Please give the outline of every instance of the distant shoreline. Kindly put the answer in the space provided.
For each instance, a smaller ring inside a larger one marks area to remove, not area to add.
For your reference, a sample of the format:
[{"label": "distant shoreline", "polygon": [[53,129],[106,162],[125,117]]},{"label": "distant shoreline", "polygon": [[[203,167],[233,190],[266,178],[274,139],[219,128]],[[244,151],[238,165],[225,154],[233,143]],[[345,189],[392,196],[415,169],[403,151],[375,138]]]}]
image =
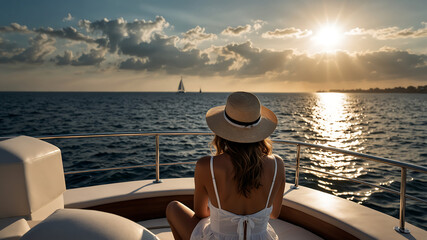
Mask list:
[{"label": "distant shoreline", "polygon": [[427,93],[427,85],[423,85],[425,86],[421,86],[415,87],[414,86],[402,87],[388,88],[382,89],[378,88],[362,89],[333,89],[326,91],[316,91],[319,92],[332,92],[353,93]]}]

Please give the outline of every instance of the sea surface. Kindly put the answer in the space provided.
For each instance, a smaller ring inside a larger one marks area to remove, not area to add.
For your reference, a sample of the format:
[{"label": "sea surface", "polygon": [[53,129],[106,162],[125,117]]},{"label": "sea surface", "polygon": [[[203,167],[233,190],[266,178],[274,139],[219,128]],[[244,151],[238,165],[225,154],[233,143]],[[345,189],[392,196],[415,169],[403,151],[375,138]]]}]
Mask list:
[{"label": "sea surface", "polygon": [[[313,93],[256,93],[263,104],[275,112],[280,122],[272,138],[325,145],[419,165],[427,167],[427,94]],[[64,92],[0,92],[0,136],[24,135],[35,136],[116,132],[156,132],[209,131],[204,119],[206,111],[211,107],[224,104],[229,93],[116,93]],[[151,164],[155,163],[155,137],[114,137],[46,140],[62,149],[64,172],[88,169]],[[401,168],[335,153],[302,148],[301,164],[307,168],[324,171],[386,187],[399,191]],[[399,212],[399,196],[379,189],[339,178],[311,171],[300,173],[300,184],[348,199],[398,218]],[[211,154],[211,136],[160,136],[160,163],[169,163],[196,160],[203,156]],[[67,188],[72,188],[124,181],[155,178],[155,168],[148,167],[134,169],[66,175]],[[427,201],[427,174],[408,170],[407,193]],[[413,200],[407,200],[406,218],[408,222],[427,230],[427,205]],[[194,164],[162,166],[160,170],[161,178],[190,177],[194,172]],[[290,165],[296,165],[296,146],[275,144],[275,151]],[[287,167],[287,182],[294,182],[295,170]]]}]

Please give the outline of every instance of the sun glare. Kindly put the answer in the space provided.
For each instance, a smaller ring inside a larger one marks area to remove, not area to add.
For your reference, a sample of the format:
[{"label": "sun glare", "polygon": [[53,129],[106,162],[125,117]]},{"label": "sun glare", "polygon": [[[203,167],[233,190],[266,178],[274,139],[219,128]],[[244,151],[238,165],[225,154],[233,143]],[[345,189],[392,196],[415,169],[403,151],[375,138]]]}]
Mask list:
[{"label": "sun glare", "polygon": [[339,46],[341,43],[343,38],[343,34],[337,26],[331,25],[326,25],[317,30],[314,37],[311,39],[323,50],[329,51],[332,50],[336,50]]}]

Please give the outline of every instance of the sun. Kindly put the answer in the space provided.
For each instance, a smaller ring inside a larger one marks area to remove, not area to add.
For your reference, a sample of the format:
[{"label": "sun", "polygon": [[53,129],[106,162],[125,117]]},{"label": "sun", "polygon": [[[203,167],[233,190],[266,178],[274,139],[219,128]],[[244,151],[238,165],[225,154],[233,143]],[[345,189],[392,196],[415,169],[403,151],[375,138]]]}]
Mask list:
[{"label": "sun", "polygon": [[335,50],[339,47],[342,42],[344,34],[343,33],[340,29],[340,28],[334,25],[327,25],[320,27],[315,33],[314,37],[312,39],[317,46],[321,49],[327,51]]}]

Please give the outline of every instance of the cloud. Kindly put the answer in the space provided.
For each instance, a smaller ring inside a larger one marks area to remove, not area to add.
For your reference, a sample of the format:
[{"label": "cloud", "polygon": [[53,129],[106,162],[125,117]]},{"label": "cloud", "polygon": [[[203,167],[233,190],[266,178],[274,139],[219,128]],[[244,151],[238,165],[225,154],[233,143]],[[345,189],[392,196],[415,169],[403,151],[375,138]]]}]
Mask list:
[{"label": "cloud", "polygon": [[262,20],[256,20],[254,21],[253,22],[253,26],[254,30],[259,30],[263,25],[267,24],[267,22]]},{"label": "cloud", "polygon": [[15,43],[11,42],[8,40],[7,39],[5,40],[1,38],[0,39],[0,51],[9,51],[9,50],[17,48],[19,46]]},{"label": "cloud", "polygon": [[425,80],[427,76],[427,55],[421,54],[414,54],[407,51],[388,48],[384,48],[379,51],[361,54],[357,54],[356,57],[358,63],[365,71],[367,78],[379,79],[383,80],[394,79],[409,77],[417,78]]},{"label": "cloud", "polygon": [[312,31],[310,30],[303,30],[292,27],[290,28],[280,29],[276,29],[273,31],[269,31],[262,34],[262,37],[265,38],[303,38],[312,35]]},{"label": "cloud", "polygon": [[19,48],[17,44],[6,39],[7,40],[0,38],[0,63],[4,63],[6,62],[14,56],[17,55],[25,50],[26,49],[20,48]]},{"label": "cloud", "polygon": [[222,33],[224,35],[231,35],[236,36],[244,34],[250,32],[252,27],[250,27],[252,26],[248,24],[244,26],[232,27],[230,27],[230,26],[223,30]]},{"label": "cloud", "polygon": [[44,62],[44,57],[54,52],[56,49],[54,45],[56,41],[45,34],[40,34],[32,38],[29,39],[29,47],[23,50],[18,53],[8,57],[0,57],[0,63],[14,63],[18,62],[35,63],[40,63]]},{"label": "cloud", "polygon": [[334,53],[329,53],[317,54],[313,56],[309,56],[305,54],[292,56],[286,64],[287,78],[298,81],[317,82],[322,82],[339,81],[348,82],[364,80],[377,80],[412,79],[424,80],[427,76],[427,55],[419,55],[411,53],[407,51],[403,51],[387,48],[376,51],[351,54],[343,51]]},{"label": "cloud", "polygon": [[[198,68],[203,68],[203,65],[207,63],[209,59],[206,54],[197,49],[192,49],[188,51],[183,51],[177,48],[176,45],[178,38],[174,36],[170,37],[158,34],[155,34],[150,42],[143,42],[137,43],[131,39],[123,40],[119,46],[121,52],[126,55],[136,57],[136,58],[131,58],[119,64],[121,69],[148,70],[148,71],[163,70],[169,73],[190,72],[199,72]],[[144,59],[145,61],[137,60],[137,58]]]},{"label": "cloud", "polygon": [[427,24],[426,22],[422,22],[423,28],[420,28],[415,30],[411,27],[409,28],[401,29],[397,27],[390,27],[378,29],[372,29],[356,28],[349,30],[351,31],[346,32],[347,35],[369,35],[373,37],[374,38],[381,40],[395,39],[406,38],[418,38],[427,37]]},{"label": "cloud", "polygon": [[67,17],[63,18],[63,22],[70,21],[71,21],[75,18],[69,13],[68,12]]},{"label": "cloud", "polygon": [[87,53],[83,53],[80,57],[76,58],[73,57],[73,53],[69,50],[65,50],[63,56],[57,55],[53,61],[55,61],[57,65],[64,65],[83,66],[98,65],[103,61],[105,60],[105,56],[106,50],[102,49],[92,49]]},{"label": "cloud", "polygon": [[65,50],[63,56],[57,55],[53,61],[55,61],[57,65],[70,65],[72,63],[73,59],[73,55],[72,51],[68,50]]},{"label": "cloud", "polygon": [[230,44],[222,48],[223,55],[229,56],[231,55],[239,67],[235,68],[235,74],[239,76],[257,76],[262,75],[268,72],[279,72],[283,71],[288,57],[292,54],[292,50],[280,51],[274,51],[265,49],[261,49],[253,47],[250,41],[244,43],[238,44]]},{"label": "cloud", "polygon": [[205,28],[199,27],[201,26],[196,26],[195,28],[191,29],[184,33],[182,33],[183,38],[181,40],[184,42],[189,43],[196,44],[203,41],[216,39],[218,37],[214,34],[210,33],[205,33]]},{"label": "cloud", "polygon": [[246,24],[245,26],[241,26],[233,27],[229,26],[220,33],[224,35],[237,36],[252,32],[258,30],[264,25],[268,22],[261,20],[252,20],[253,25]]},{"label": "cloud", "polygon": [[[413,79],[424,81],[427,79],[427,55],[421,54],[416,54],[405,51],[389,48],[384,48],[377,51],[356,53],[351,54],[345,51],[341,51],[334,53],[324,53],[313,55],[303,54],[299,54],[291,50],[275,51],[264,49],[256,48],[249,42],[237,44],[231,44],[221,47],[216,48],[219,61],[214,62],[214,65],[219,66],[223,63],[227,62],[228,69],[224,68],[215,70],[221,71],[221,75],[226,75],[238,77],[260,77],[270,75],[276,76],[276,80],[315,82],[324,82],[339,81],[348,82],[364,80],[378,80]],[[205,71],[211,71],[213,68],[206,68]],[[209,67],[206,63],[205,67]]]},{"label": "cloud", "polygon": [[[215,39],[217,35],[206,32],[205,28],[198,26],[183,33],[181,38],[177,36],[168,36],[163,31],[170,24],[162,17],[157,17],[154,21],[138,20],[129,23],[122,18],[111,20],[105,19],[92,22],[85,20],[80,20],[79,25],[88,31],[86,35],[71,27],[66,27],[61,29],[41,28],[30,31],[27,27],[16,24],[0,28],[1,32],[31,32],[36,35],[29,40],[29,47],[20,49],[15,43],[0,38],[0,63],[42,63],[49,55],[56,56],[50,59],[58,65],[87,66],[99,66],[109,58],[120,69],[126,69],[138,71],[160,72],[170,74],[183,74],[197,76],[227,76],[235,78],[269,78],[273,75],[276,80],[315,82],[338,81],[383,80],[412,79],[423,81],[427,80],[427,55],[389,48],[384,48],[377,51],[350,53],[343,51],[310,55],[289,50],[277,51],[255,47],[251,41],[240,43],[233,43],[201,49],[197,49],[198,42]],[[309,36],[312,31],[293,28],[286,28],[264,33],[262,37],[273,38],[289,37],[300,38]],[[72,51],[64,46],[58,46],[61,54],[55,53],[56,38],[68,39],[86,44],[90,50],[75,56]],[[263,25],[262,21],[255,21],[253,27],[250,25],[228,28],[230,34],[241,34],[257,29],[256,24]],[[375,33],[384,36],[391,36],[389,32],[397,33],[384,29]],[[422,36],[422,29],[412,30],[411,35]],[[360,29],[354,29],[351,34],[363,34],[366,30]],[[88,44],[97,43],[98,49]]]},{"label": "cloud", "polygon": [[91,49],[89,53],[85,53],[80,56],[77,60],[73,61],[72,65],[79,66],[97,65],[101,63],[101,62],[105,60],[105,55],[106,51],[101,49],[102,50]]},{"label": "cloud", "polygon": [[135,20],[129,23],[122,18],[119,18],[115,20],[111,20],[105,19],[93,22],[87,20],[83,20],[79,21],[79,26],[86,28],[87,32],[92,32],[99,31],[106,37],[104,41],[104,46],[109,48],[110,52],[116,52],[119,44],[123,41],[132,41],[137,44],[141,42],[148,42],[154,32],[161,32],[164,28],[169,26],[169,24],[163,17],[159,16],[154,20],[156,21]]},{"label": "cloud", "polygon": [[0,26],[0,33],[18,32],[23,33],[31,33],[30,29],[29,31],[27,27],[28,26],[17,24],[19,23],[11,23],[10,26]]},{"label": "cloud", "polygon": [[52,28],[48,27],[49,28],[42,28],[31,30],[28,29],[27,26],[18,24],[19,23],[11,23],[10,26],[0,26],[0,33],[27,33],[25,34],[35,33],[44,34],[48,35],[52,37],[61,38],[77,41],[83,41],[89,43],[98,43],[98,44],[103,40],[101,39],[94,39],[79,32],[74,28],[72,27],[66,27],[62,29],[56,30]]},{"label": "cloud", "polygon": [[53,29],[49,27],[47,28],[41,28],[34,30],[34,32],[39,33],[45,34],[50,36],[55,37],[67,39],[77,41],[83,41],[89,43],[95,43],[98,41],[77,31],[75,28],[71,27],[66,27],[62,29],[56,30]]},{"label": "cloud", "polygon": [[[138,48],[138,44],[145,42],[150,42],[154,32],[160,32],[169,25],[163,17],[156,17],[155,21],[135,20],[132,22],[128,22],[121,18],[111,21],[107,19],[91,22],[87,20],[83,20],[79,21],[79,26],[85,28],[90,33],[101,32],[103,37],[96,39],[81,33],[71,26],[60,29],[46,28],[40,28],[33,30],[28,30],[27,26],[22,26],[14,22],[9,26],[0,27],[0,32],[22,32],[39,34],[36,39],[40,38],[39,36],[49,40],[49,51],[47,42],[43,45],[38,46],[32,41],[32,46],[17,54],[12,54],[11,51],[1,51],[2,63],[23,61],[32,62],[41,62],[43,57],[52,52],[55,48],[53,45],[55,38],[61,38],[80,42],[91,43],[97,43],[98,47],[102,47],[107,49],[113,53],[119,50],[119,44],[126,51],[135,47]],[[105,59],[105,52],[102,50],[91,50],[89,53],[83,54],[77,59],[73,59],[72,52],[65,50],[64,55],[55,57],[57,64],[62,65],[69,64],[78,66],[83,65],[97,65]],[[195,42],[214,37],[215,35],[205,33],[203,28],[198,27],[189,31],[186,36]],[[119,54],[123,54],[121,48]],[[36,57],[36,53],[41,54]],[[23,59],[28,56],[28,60]],[[130,54],[132,57],[136,54]]]},{"label": "cloud", "polygon": [[121,69],[125,69],[140,70],[145,69],[146,60],[133,57],[132,58],[128,58],[128,59],[120,63],[119,68]]}]

